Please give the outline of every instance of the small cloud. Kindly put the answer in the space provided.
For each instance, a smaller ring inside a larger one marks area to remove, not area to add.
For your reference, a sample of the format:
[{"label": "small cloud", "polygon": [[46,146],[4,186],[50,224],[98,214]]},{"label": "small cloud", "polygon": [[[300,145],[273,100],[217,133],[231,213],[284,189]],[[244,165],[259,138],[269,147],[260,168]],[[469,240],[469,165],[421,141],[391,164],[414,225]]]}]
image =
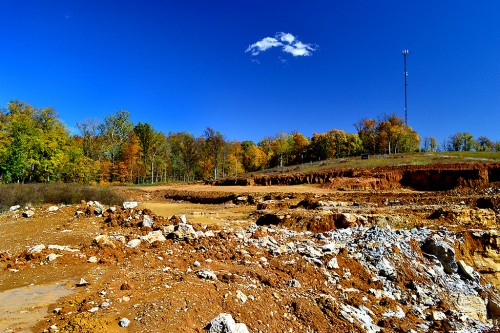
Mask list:
[{"label": "small cloud", "polygon": [[255,56],[259,54],[261,52],[265,51],[270,48],[283,45],[275,38],[271,37],[267,37],[251,45],[247,48],[246,52],[250,52]]},{"label": "small cloud", "polygon": [[292,45],[288,45],[284,46],[283,51],[291,54],[294,56],[310,56],[312,52],[316,50],[316,49],[309,44],[303,44],[302,42],[298,42]]},{"label": "small cloud", "polygon": [[297,39],[297,37],[290,33],[279,32],[273,37],[266,37],[258,41],[253,44],[249,45],[245,52],[248,53],[250,52],[252,56],[256,56],[265,51],[271,48],[276,47],[281,47],[283,52],[288,53],[294,56],[308,56],[312,55],[312,52],[316,50],[318,47],[312,44],[307,44],[302,42]]},{"label": "small cloud", "polygon": [[252,58],[250,59],[252,63],[255,63],[260,65],[261,63],[258,59]]},{"label": "small cloud", "polygon": [[69,14],[65,14],[64,18],[67,20],[71,19],[71,16]]},{"label": "small cloud", "polygon": [[278,61],[279,60],[281,64],[283,64],[285,67],[288,66],[288,60],[285,59],[281,57],[278,57]]}]

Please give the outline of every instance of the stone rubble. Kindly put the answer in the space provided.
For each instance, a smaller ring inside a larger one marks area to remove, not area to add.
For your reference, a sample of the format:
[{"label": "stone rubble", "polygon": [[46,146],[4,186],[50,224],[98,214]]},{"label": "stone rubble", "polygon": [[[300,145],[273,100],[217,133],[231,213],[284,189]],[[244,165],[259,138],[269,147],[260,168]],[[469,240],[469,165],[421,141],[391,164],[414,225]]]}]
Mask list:
[{"label": "stone rubble", "polygon": [[[333,286],[340,292],[335,296],[310,289],[300,276],[288,278],[282,286],[273,290],[274,299],[281,300],[280,292],[287,292],[297,299],[307,298],[335,309],[339,317],[366,332],[386,332],[385,321],[402,320],[411,316],[421,321],[416,325],[422,331],[430,330],[437,325],[458,332],[480,332],[492,329],[500,317],[500,299],[493,288],[485,283],[480,274],[463,260],[457,259],[456,246],[464,235],[460,232],[414,228],[410,230],[394,229],[388,226],[365,226],[366,218],[358,214],[335,213],[335,228],[322,232],[296,231],[277,224],[250,225],[246,228],[238,227],[225,227],[220,230],[203,230],[188,223],[185,215],[176,216],[167,221],[159,220],[147,210],[136,211],[137,203],[123,203],[124,211],[119,207],[106,207],[97,202],[88,202],[84,213],[103,217],[107,223],[134,228],[132,232],[122,235],[117,233],[96,235],[91,243],[98,249],[142,249],[149,244],[171,242],[178,245],[193,244],[193,252],[202,254],[207,250],[208,244],[195,245],[208,237],[216,237],[218,246],[223,250],[227,241],[236,244],[235,250],[243,258],[238,260],[248,266],[268,267],[273,261],[282,261],[281,265],[295,265],[296,259],[286,262],[281,258],[292,256],[304,259],[311,269],[322,273],[324,285]],[[216,269],[209,268],[212,258],[192,260],[188,269],[181,273],[166,266],[162,269],[165,274],[197,276],[202,284],[214,284],[239,278],[246,282],[230,296],[242,306],[251,306],[255,298],[251,293],[252,288],[262,288],[254,277],[241,277],[222,273]],[[392,304],[380,316],[376,316],[377,309],[360,290],[349,286],[345,282],[353,278],[352,267],[345,265],[346,260],[355,261],[369,273],[372,286],[368,293],[382,303]],[[245,324],[235,322],[231,314],[223,313],[210,321],[207,331],[212,333],[223,332],[245,333],[249,331]],[[62,255],[43,251],[57,251],[76,252],[80,250],[57,245],[39,244],[26,250],[33,255],[44,252],[46,262],[51,262]],[[318,207],[330,214],[333,208],[344,207],[347,203],[318,201]],[[168,263],[173,252],[169,249],[157,259]],[[122,318],[118,324],[122,327],[127,327],[132,323],[126,318]],[[480,237],[495,231],[475,231],[474,237]],[[98,256],[88,256],[88,263],[98,263]],[[359,304],[349,302],[350,297],[359,298]],[[265,284],[275,286],[275,282],[264,278]],[[89,308],[88,312],[98,312],[99,306]],[[77,286],[87,286],[88,282],[82,279]],[[107,299],[100,307],[108,307],[110,303]],[[120,301],[126,301],[126,294]],[[281,222],[288,218],[283,215]]]},{"label": "stone rubble", "polygon": [[[389,227],[381,228],[376,227],[367,228],[360,226],[339,228],[319,234],[293,231],[285,228],[252,225],[247,229],[228,230],[244,247],[255,246],[269,252],[273,257],[278,257],[282,254],[298,253],[306,260],[317,266],[333,271],[341,268],[335,255],[342,251],[346,251],[350,257],[356,260],[372,273],[373,280],[382,282],[382,290],[371,289],[373,294],[380,299],[386,297],[408,306],[426,323],[421,325],[422,330],[432,326],[432,322],[445,321],[457,331],[478,331],[492,327],[488,319],[490,315],[487,308],[488,300],[483,297],[488,294],[485,286],[479,284],[480,276],[473,269],[462,261],[457,261],[452,245],[458,236],[453,233],[442,230],[434,231],[427,229],[393,230]],[[130,240],[125,246],[133,248],[139,246],[142,240],[150,243],[172,239],[176,241],[187,241],[197,239],[199,235],[190,224],[184,223],[185,218],[179,217],[181,223],[174,225],[167,225],[161,230],[153,231],[144,236]],[[340,315],[351,323],[355,323],[368,332],[380,332],[381,328],[376,323],[373,311],[362,305],[358,307],[343,303],[340,299],[331,298],[340,309]],[[427,283],[412,282],[408,291],[404,291],[395,283],[404,264]],[[212,321],[209,332],[239,332],[229,315],[217,317]],[[435,308],[442,300],[443,295],[448,295],[457,315],[447,315]],[[119,236],[100,235],[93,240],[96,244],[113,246]],[[216,273],[206,268],[194,272],[200,279],[218,281]],[[398,306],[383,313],[384,318],[405,318],[405,311]],[[340,275],[333,275],[324,270],[325,278],[328,283],[338,283]],[[249,299],[242,291],[238,290],[236,294],[238,300],[243,304]],[[294,279],[287,282],[291,288],[301,288],[301,283]],[[342,267],[342,277],[349,279],[351,271],[346,267]],[[263,256],[261,261],[265,266],[268,260]],[[252,237],[259,232],[263,237]],[[201,263],[197,262],[192,266],[199,267]],[[418,255],[419,249],[425,256]],[[415,248],[413,244],[419,244],[419,248]]]}]

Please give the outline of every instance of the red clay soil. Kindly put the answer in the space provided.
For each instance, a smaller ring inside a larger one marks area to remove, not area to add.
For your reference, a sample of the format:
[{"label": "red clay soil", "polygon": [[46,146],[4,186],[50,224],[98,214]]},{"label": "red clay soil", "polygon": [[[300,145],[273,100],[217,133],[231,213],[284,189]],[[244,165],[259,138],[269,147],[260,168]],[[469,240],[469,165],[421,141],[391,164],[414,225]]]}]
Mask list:
[{"label": "red clay soil", "polygon": [[438,191],[449,190],[460,187],[475,188],[485,186],[500,181],[500,163],[460,163],[458,164],[437,164],[417,166],[407,166],[349,169],[336,169],[305,173],[270,174],[266,175],[257,174],[251,177],[229,178],[208,182],[214,185],[238,185],[242,186],[249,185],[260,185],[264,186],[277,185],[320,184],[325,184],[332,188],[361,190],[366,189],[374,189],[378,190],[404,188],[427,191]]}]

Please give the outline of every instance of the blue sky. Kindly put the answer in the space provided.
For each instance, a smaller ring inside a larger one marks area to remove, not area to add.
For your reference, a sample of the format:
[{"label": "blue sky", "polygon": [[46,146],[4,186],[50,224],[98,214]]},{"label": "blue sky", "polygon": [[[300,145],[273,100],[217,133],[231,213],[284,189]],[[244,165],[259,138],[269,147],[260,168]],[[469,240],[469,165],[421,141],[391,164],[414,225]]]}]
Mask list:
[{"label": "blue sky", "polygon": [[297,130],[307,136],[335,128],[355,133],[353,124],[362,118],[393,112],[404,117],[403,58],[401,51],[408,48],[408,122],[422,137],[433,135],[440,141],[459,131],[468,131],[476,137],[484,135],[495,141],[500,140],[500,0],[464,1],[337,0],[283,1],[257,0],[247,1],[175,0],[155,1],[34,1],[0,1],[0,106],[5,107],[10,99],[19,99],[40,107],[53,106],[70,129],[87,118],[98,119],[122,109],[128,110],[134,122],[148,122],[160,131],[187,131],[200,136],[207,125],[219,131],[228,139],[260,141],[264,136]]}]

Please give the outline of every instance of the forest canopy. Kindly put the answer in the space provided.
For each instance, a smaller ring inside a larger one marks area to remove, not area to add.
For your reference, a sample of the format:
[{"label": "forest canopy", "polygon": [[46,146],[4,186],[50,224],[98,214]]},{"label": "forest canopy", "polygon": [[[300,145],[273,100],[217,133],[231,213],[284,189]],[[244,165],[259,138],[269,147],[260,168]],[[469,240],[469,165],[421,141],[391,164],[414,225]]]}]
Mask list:
[{"label": "forest canopy", "polygon": [[[309,138],[298,132],[287,133],[281,132],[275,135],[262,138],[259,142],[228,140],[220,132],[208,127],[200,137],[188,132],[167,133],[156,130],[152,124],[139,122],[135,125],[130,119],[130,113],[123,109],[105,117],[102,121],[95,119],[87,119],[77,123],[79,134],[71,134],[52,107],[38,108],[21,101],[13,100],[0,113],[0,183],[21,182],[67,182],[96,183],[116,182],[129,183],[147,183],[177,181],[188,181],[235,176],[268,168],[355,156],[362,154],[384,154],[405,153],[419,151],[421,142],[419,135],[397,115],[382,115],[378,120],[367,118],[361,119],[354,125],[356,133],[348,133],[340,129],[333,129],[325,133],[315,133]],[[451,136],[441,149],[490,151],[499,150],[499,144],[480,136],[476,141],[468,132],[460,132]],[[435,138],[429,137],[423,140],[422,150],[435,151],[439,149]]]}]

